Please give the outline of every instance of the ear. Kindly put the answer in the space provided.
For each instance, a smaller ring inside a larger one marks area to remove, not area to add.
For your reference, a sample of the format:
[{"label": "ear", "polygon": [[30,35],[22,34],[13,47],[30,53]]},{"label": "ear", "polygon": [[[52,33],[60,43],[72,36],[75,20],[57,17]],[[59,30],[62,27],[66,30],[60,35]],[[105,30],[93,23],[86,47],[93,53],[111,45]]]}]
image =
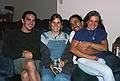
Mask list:
[{"label": "ear", "polygon": [[81,21],[81,26],[83,27],[85,23],[83,22],[85,21]]},{"label": "ear", "polygon": [[49,20],[49,28],[51,31],[51,22]]},{"label": "ear", "polygon": [[51,24],[51,21],[49,21],[49,24]]},{"label": "ear", "polygon": [[21,19],[22,23],[24,23],[24,19]]}]

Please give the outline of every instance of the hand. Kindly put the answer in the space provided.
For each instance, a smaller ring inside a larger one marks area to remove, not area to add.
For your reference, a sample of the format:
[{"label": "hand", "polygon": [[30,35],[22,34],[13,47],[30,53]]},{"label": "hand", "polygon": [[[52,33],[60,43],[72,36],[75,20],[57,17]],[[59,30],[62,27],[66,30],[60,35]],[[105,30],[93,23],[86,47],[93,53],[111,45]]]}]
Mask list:
[{"label": "hand", "polygon": [[29,50],[24,50],[22,54],[22,57],[27,58],[33,58],[33,56],[32,52],[28,51]]},{"label": "hand", "polygon": [[95,56],[90,56],[86,58],[93,60],[96,60],[98,58]]},{"label": "hand", "polygon": [[104,59],[100,58],[98,60],[99,63],[104,64],[106,63]]},{"label": "hand", "polygon": [[61,60],[60,59],[60,63],[59,63],[61,68],[63,68],[65,64],[65,62]]},{"label": "hand", "polygon": [[58,75],[56,74],[61,73],[62,69],[63,68],[54,67],[54,65],[50,65],[50,68],[55,75]]}]

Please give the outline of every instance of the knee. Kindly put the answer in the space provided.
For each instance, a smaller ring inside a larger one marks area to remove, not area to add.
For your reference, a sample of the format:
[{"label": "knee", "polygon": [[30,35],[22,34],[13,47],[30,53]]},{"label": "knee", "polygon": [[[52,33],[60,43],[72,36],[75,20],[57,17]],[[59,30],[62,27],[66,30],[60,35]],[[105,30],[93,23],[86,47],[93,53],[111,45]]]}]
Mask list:
[{"label": "knee", "polygon": [[65,74],[60,74],[56,75],[56,76],[54,80],[55,81],[70,81],[71,79],[71,77],[69,75]]},{"label": "knee", "polygon": [[25,62],[26,69],[27,68],[31,69],[29,68],[35,68],[35,65],[33,60],[31,59],[27,60]]},{"label": "knee", "polygon": [[23,71],[21,74],[21,79],[25,79],[28,78],[28,72],[27,71]]},{"label": "knee", "polygon": [[113,75],[113,73],[110,67],[106,68],[106,69],[103,73],[106,75]]},{"label": "knee", "polygon": [[54,76],[50,69],[43,69],[42,72],[42,81],[53,81],[54,77]]},{"label": "knee", "polygon": [[42,75],[42,81],[53,81],[53,78],[46,74],[47,75]]}]

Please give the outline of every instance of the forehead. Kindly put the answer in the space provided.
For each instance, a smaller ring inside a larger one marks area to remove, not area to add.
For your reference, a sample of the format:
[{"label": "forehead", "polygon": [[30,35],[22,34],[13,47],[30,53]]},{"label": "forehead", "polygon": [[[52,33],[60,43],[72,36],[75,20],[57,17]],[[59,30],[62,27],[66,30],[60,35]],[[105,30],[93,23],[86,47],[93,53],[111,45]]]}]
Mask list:
[{"label": "forehead", "polygon": [[81,21],[76,17],[72,17],[74,18],[71,18],[70,22]]},{"label": "forehead", "polygon": [[35,19],[35,16],[32,14],[28,14],[24,17],[26,18],[33,19]]},{"label": "forehead", "polygon": [[97,16],[91,16],[89,20],[99,20],[99,17]]},{"label": "forehead", "polygon": [[59,18],[55,18],[52,22],[60,22],[60,19]]}]

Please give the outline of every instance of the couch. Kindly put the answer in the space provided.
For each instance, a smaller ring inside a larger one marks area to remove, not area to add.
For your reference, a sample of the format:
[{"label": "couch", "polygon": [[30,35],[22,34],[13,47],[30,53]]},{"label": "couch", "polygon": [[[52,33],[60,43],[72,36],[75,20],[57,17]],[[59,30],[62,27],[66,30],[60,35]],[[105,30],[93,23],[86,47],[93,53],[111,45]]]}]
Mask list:
[{"label": "couch", "polygon": [[[73,73],[72,72],[72,76],[71,80],[74,81],[98,81],[98,79],[94,76],[89,75],[84,72],[80,69],[79,69],[77,65],[74,66],[76,66]],[[36,21],[35,28],[38,32],[39,31],[40,34],[42,34],[42,33],[47,31],[50,30],[49,23],[49,19],[42,19],[44,20],[37,19]],[[15,30],[21,26],[21,21],[15,21],[17,22],[13,22],[7,23],[5,28],[4,29],[4,33],[7,34],[7,32],[15,31]],[[62,31],[66,32],[66,33],[70,34],[70,33],[72,30],[70,26],[69,21],[67,19],[63,19],[63,26]],[[21,81],[20,78],[20,76],[19,75],[15,75],[15,76],[7,78],[8,81]],[[118,73],[114,73],[116,80],[116,81],[120,81],[120,72],[116,72]]]}]

